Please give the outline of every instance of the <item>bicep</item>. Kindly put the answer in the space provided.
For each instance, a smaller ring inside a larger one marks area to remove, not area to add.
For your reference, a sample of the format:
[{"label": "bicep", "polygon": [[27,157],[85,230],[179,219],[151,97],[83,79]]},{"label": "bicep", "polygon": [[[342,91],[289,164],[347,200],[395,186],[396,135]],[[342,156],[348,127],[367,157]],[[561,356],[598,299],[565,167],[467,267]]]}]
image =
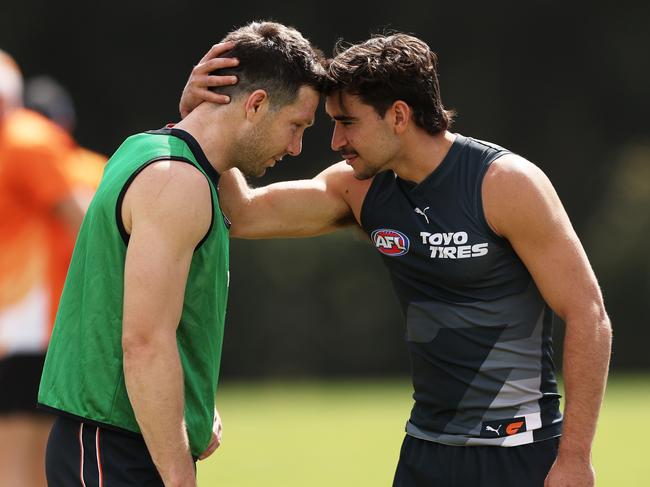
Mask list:
[{"label": "bicep", "polygon": [[158,333],[169,335],[175,332],[181,316],[185,287],[194,251],[210,227],[212,205],[208,183],[202,175],[190,173],[196,169],[175,165],[184,163],[165,163],[165,167],[146,169],[137,177],[126,192],[124,204],[130,214],[131,228],[126,254],[124,273],[124,296],[123,337],[130,336],[137,340],[146,340]]},{"label": "bicep", "polygon": [[602,300],[596,279],[581,243],[567,219],[567,222],[557,221],[548,226],[548,232],[537,237],[513,237],[511,240],[513,247],[527,267],[545,299],[558,315],[566,320],[574,314],[590,313],[599,310]]},{"label": "bicep", "polygon": [[515,167],[515,171],[506,171],[491,180],[486,179],[484,194],[486,214],[493,225],[511,244],[526,266],[547,303],[565,320],[573,314],[593,312],[602,307],[602,299],[596,279],[581,243],[558,196],[548,178],[537,168],[525,160],[524,167]]},{"label": "bicep", "polygon": [[168,235],[151,225],[141,223],[133,227],[127,249],[124,272],[124,314],[123,318],[124,334],[142,338],[150,337],[159,332],[170,334],[175,332],[181,314],[185,285],[190,265],[192,253],[191,249],[181,250]]}]

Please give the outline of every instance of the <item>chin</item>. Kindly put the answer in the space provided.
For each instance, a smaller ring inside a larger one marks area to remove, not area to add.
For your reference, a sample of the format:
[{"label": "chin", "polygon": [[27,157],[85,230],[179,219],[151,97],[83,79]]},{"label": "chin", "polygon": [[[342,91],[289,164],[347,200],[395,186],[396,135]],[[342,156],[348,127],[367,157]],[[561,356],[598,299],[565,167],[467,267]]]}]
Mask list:
[{"label": "chin", "polygon": [[358,169],[354,168],[353,175],[357,180],[365,180],[373,178],[378,172],[378,171],[366,168],[361,169],[357,170]]},{"label": "chin", "polygon": [[357,174],[356,171],[353,175],[355,179],[362,181],[370,179],[375,176],[374,175],[369,175],[365,173]]},{"label": "chin", "polygon": [[261,168],[253,171],[249,171],[244,174],[248,177],[257,178],[263,177],[266,172],[266,168]]},{"label": "chin", "polygon": [[240,171],[244,174],[244,176],[248,178],[253,178],[251,177],[257,178],[261,177],[265,174],[266,170],[266,166],[250,166],[248,167],[239,167]]},{"label": "chin", "polygon": [[255,173],[254,176],[258,178],[264,176],[268,168],[267,166],[262,166],[257,168]]}]

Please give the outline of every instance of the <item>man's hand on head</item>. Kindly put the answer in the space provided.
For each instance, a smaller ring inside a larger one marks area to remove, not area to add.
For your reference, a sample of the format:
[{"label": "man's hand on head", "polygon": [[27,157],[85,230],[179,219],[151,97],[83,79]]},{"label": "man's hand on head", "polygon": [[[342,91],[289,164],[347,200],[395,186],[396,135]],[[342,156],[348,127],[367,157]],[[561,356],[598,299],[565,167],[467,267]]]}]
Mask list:
[{"label": "man's hand on head", "polygon": [[218,57],[235,47],[235,42],[225,42],[223,43],[215,44],[206,54],[193,69],[183,91],[179,106],[181,117],[184,118],[203,101],[207,101],[222,104],[227,104],[231,99],[227,96],[213,92],[209,88],[232,85],[237,82],[237,77],[230,75],[226,76],[210,75],[210,73],[216,70],[235,67],[239,64],[239,60],[235,58]]}]

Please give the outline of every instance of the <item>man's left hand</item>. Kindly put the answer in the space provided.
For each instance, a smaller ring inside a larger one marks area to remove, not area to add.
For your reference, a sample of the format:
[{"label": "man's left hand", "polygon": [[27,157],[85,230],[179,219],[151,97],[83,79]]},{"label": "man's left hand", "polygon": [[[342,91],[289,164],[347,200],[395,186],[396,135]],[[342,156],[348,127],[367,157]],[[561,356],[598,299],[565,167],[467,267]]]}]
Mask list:
[{"label": "man's left hand", "polygon": [[544,487],[593,487],[595,484],[595,472],[590,459],[579,458],[579,459],[563,457],[560,454],[550,470],[544,483]]},{"label": "man's left hand", "polygon": [[222,422],[219,413],[215,408],[215,417],[214,419],[212,436],[209,444],[206,450],[199,456],[199,460],[203,460],[207,458],[214,453],[221,443],[222,439]]}]

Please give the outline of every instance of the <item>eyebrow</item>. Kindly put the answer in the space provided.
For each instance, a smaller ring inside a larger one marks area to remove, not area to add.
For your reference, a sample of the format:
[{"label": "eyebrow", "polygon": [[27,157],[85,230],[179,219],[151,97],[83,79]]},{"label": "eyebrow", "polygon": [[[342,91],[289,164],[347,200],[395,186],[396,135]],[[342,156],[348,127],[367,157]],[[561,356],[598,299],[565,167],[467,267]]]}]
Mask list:
[{"label": "eyebrow", "polygon": [[351,116],[347,115],[334,115],[336,116],[331,116],[331,119],[335,121],[352,121],[356,120],[356,117]]}]

